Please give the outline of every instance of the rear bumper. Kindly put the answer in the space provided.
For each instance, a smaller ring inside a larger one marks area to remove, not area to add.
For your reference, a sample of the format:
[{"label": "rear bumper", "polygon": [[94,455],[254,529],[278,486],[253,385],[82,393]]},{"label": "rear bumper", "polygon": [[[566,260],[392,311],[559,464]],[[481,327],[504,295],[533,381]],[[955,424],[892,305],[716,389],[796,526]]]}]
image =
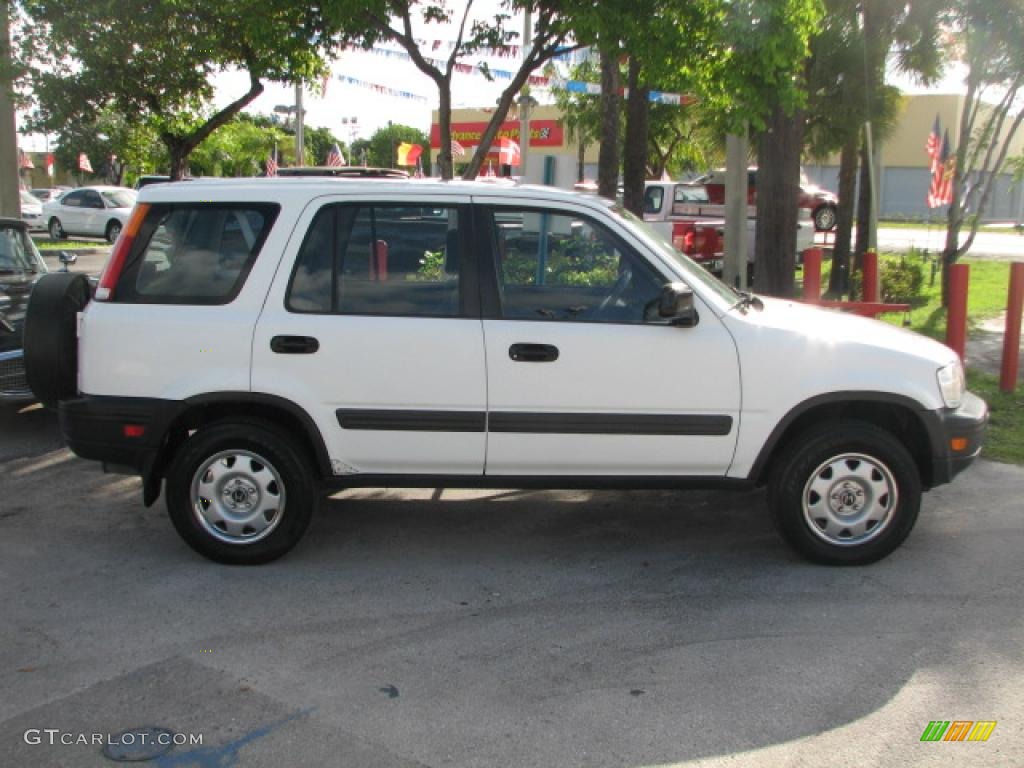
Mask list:
[{"label": "rear bumper", "polygon": [[[981,453],[989,417],[987,404],[977,396],[967,391],[959,408],[933,411],[928,430],[932,449],[932,486],[950,482],[954,477],[969,466]],[[953,448],[953,440],[964,440],[962,448]]]},{"label": "rear bumper", "polygon": [[84,396],[76,399],[61,401],[59,407],[59,417],[62,433],[71,450],[78,456],[122,468],[129,468],[136,473],[145,475],[166,438],[168,428],[182,405],[174,401],[146,398]]}]

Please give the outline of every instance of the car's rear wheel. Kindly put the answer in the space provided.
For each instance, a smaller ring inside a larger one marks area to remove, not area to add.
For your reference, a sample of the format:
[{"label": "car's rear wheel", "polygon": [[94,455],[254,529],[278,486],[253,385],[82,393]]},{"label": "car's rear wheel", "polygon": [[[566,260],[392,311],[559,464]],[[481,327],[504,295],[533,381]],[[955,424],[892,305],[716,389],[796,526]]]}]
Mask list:
[{"label": "car's rear wheel", "polygon": [[53,216],[48,223],[48,232],[51,239],[56,240],[64,240],[67,236],[59,219]]},{"label": "car's rear wheel", "polygon": [[122,230],[122,226],[120,222],[116,220],[113,220],[108,223],[106,230],[106,239],[110,244],[114,244],[118,238]]},{"label": "car's rear wheel", "polygon": [[224,421],[202,427],[182,445],[167,476],[167,505],[170,518],[177,531],[193,550],[215,561],[228,564],[256,564],[268,562],[285,554],[300,540],[309,524],[318,497],[317,480],[310,469],[312,463],[300,446],[289,434],[272,424],[260,421]]},{"label": "car's rear wheel", "polygon": [[823,423],[798,436],[778,460],[770,491],[770,505],[777,526],[787,542],[808,559],[823,564],[850,565],[871,563],[889,554],[903,542],[915,524],[921,501],[921,482],[917,465],[904,445],[890,433],[870,423],[855,421]]},{"label": "car's rear wheel", "polygon": [[87,277],[81,273],[57,272],[43,276],[34,287],[27,307],[24,330],[24,357],[27,382],[36,397],[47,407],[55,408],[60,400],[75,397],[77,393],[77,315],[91,300],[91,289]]},{"label": "car's rear wheel", "polygon": [[813,218],[816,230],[821,231],[830,231],[835,228],[837,219],[837,212],[835,206],[829,205],[823,205],[814,211]]}]

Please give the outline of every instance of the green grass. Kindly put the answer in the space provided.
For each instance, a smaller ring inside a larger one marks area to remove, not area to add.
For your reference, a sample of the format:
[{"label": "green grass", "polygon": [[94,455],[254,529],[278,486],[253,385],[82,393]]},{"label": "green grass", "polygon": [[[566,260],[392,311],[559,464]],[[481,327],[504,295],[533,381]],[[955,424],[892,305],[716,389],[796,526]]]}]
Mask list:
[{"label": "green grass", "polygon": [[968,388],[987,402],[990,409],[990,422],[982,456],[997,461],[1024,465],[1024,387],[1018,386],[1015,394],[1000,392],[998,376],[974,371],[968,371]]},{"label": "green grass", "polygon": [[35,240],[35,244],[40,251],[78,250],[83,249],[106,248],[110,246],[104,241],[99,240],[91,241],[71,240],[55,241],[47,237]]}]

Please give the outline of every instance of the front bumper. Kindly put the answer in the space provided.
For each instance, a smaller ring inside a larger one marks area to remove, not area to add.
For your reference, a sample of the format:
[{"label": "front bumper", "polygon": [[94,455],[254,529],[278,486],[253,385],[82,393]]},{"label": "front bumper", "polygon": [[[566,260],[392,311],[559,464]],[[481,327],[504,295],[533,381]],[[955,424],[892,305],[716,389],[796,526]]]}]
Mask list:
[{"label": "front bumper", "polygon": [[929,431],[932,453],[932,486],[948,483],[975,460],[981,452],[989,417],[988,407],[983,399],[967,391],[959,408],[930,411]]},{"label": "front bumper", "polygon": [[0,352],[0,401],[25,401],[33,399],[34,395],[28,385],[25,373],[23,351],[19,349],[6,352]]}]

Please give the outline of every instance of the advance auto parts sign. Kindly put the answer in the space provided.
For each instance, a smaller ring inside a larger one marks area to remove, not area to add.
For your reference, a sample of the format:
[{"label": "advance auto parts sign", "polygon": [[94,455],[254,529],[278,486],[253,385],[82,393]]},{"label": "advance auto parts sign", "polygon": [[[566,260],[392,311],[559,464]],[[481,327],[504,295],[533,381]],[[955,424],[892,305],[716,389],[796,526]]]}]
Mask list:
[{"label": "advance auto parts sign", "polygon": [[[564,134],[562,124],[557,120],[530,120],[530,147],[560,147],[564,145]],[[487,126],[487,122],[456,122],[451,125],[452,138],[466,148],[479,146],[482,135]],[[497,141],[501,138],[510,138],[519,143],[520,125],[518,121],[506,121],[500,126],[492,149],[497,152]],[[440,149],[440,129],[438,124],[432,124],[430,140],[432,149]]]}]

